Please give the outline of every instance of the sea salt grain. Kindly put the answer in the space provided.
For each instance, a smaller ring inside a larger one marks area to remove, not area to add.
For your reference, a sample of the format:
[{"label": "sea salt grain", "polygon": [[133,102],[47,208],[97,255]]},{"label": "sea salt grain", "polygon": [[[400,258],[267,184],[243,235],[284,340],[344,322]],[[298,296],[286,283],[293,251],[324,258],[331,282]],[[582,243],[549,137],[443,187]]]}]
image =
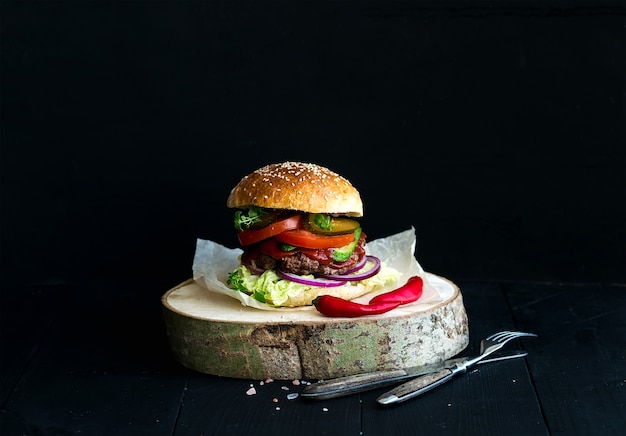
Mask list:
[{"label": "sea salt grain", "polygon": [[253,387],[252,387],[246,391],[246,395],[251,396],[251,395],[255,395],[257,393],[255,388]]},{"label": "sea salt grain", "polygon": [[291,393],[287,395],[287,399],[289,400],[293,400],[297,398],[298,398],[299,394],[297,393]]}]

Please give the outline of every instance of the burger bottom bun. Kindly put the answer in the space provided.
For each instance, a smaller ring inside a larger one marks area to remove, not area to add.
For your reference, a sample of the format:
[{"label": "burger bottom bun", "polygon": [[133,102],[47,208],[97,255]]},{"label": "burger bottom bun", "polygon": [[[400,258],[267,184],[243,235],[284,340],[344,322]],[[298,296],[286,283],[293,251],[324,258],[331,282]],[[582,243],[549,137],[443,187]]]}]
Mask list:
[{"label": "burger bottom bun", "polygon": [[311,287],[307,289],[295,296],[289,296],[287,300],[279,306],[286,307],[311,306],[314,299],[322,295],[330,295],[344,299],[351,300],[371,292],[377,287],[373,285],[366,286],[364,283],[351,283],[342,286],[326,287]]}]

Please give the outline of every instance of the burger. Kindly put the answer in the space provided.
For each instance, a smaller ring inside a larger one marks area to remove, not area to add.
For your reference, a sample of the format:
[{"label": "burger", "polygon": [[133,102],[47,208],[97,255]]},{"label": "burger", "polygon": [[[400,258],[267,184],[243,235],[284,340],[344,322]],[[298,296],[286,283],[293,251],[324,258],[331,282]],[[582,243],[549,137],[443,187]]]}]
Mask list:
[{"label": "burger", "polygon": [[244,292],[260,302],[275,306],[308,306],[318,295],[329,294],[352,300],[398,279],[399,273],[381,263],[380,259],[366,253],[366,235],[357,219],[363,216],[363,205],[359,192],[348,180],[327,168],[312,163],[284,162],[265,166],[245,176],[231,191],[227,201],[227,207],[237,209],[234,214],[234,226],[242,250],[239,267],[229,274],[227,285],[236,291]]}]

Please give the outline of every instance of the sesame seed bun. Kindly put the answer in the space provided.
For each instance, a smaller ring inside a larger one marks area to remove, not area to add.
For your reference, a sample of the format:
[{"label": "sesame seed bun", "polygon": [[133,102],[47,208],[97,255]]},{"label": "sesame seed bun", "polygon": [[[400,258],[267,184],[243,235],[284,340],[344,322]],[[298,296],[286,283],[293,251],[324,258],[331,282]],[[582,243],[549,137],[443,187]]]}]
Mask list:
[{"label": "sesame seed bun", "polygon": [[359,192],[352,185],[348,180],[327,168],[311,163],[289,162],[268,165],[256,170],[243,178],[232,190],[227,200],[227,206],[231,208],[248,208],[255,206],[264,208],[293,210],[311,213],[324,213],[359,217],[363,215],[363,207]]}]

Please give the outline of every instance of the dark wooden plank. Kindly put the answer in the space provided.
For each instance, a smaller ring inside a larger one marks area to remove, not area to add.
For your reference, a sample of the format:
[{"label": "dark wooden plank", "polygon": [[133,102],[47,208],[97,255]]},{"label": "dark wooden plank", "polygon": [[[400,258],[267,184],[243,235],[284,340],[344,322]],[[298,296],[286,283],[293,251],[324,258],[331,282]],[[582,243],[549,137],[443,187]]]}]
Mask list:
[{"label": "dark wooden plank", "polygon": [[[191,378],[184,400],[176,429],[176,434],[209,434],[248,435],[252,434],[267,435],[359,435],[361,430],[361,416],[359,396],[354,396],[324,401],[309,401],[298,398],[290,400],[287,395],[301,392],[303,385],[294,386],[291,381],[275,381],[267,383],[256,380],[228,379],[211,376],[198,375]],[[257,394],[247,396],[246,392],[253,386]]]},{"label": "dark wooden plank", "polygon": [[374,434],[410,435],[418,433],[432,435],[466,434],[470,435],[479,434],[510,435],[543,435],[548,434],[538,405],[535,400],[534,389],[528,375],[525,360],[501,362],[475,369],[420,397],[385,409],[376,405],[375,399],[383,390],[363,396],[364,418],[364,427]]},{"label": "dark wooden plank", "polygon": [[73,298],[47,307],[59,317],[50,326],[23,376],[3,406],[3,429],[26,428],[25,434],[56,434],[79,433],[94,435],[148,435],[172,433],[189,373],[174,363],[167,347],[161,315],[158,295],[154,303],[137,298],[127,289],[110,290],[85,288],[75,293]]},{"label": "dark wooden plank", "polygon": [[598,435],[622,434],[626,428],[626,393],[625,385],[626,351],[626,288],[596,285],[560,286],[520,284],[511,287],[507,292],[518,328],[536,331],[540,336],[536,341],[528,341],[525,345],[533,357],[529,360],[531,373],[551,433]]},{"label": "dark wooden plank", "polygon": [[0,310],[0,405],[5,403],[11,392],[18,382],[35,353],[43,335],[55,316],[55,312],[50,310],[59,300],[64,301],[72,296],[72,290],[65,286],[24,286],[20,287],[10,287],[2,290]]},{"label": "dark wooden plank", "polygon": [[[619,434],[626,423],[624,417],[626,400],[623,388],[624,351],[626,347],[626,301],[623,287],[518,285],[505,287],[495,284],[460,284],[470,320],[471,343],[466,353],[474,354],[482,337],[502,329],[528,330],[539,334],[539,338],[521,340],[507,348],[522,347],[530,352],[527,360],[502,362],[478,368],[419,399],[385,409],[374,402],[384,389],[350,397],[317,402],[286,398],[302,389],[285,380],[261,385],[259,381],[227,379],[190,372],[172,360],[163,329],[158,298],[150,302],[131,293],[115,301],[107,300],[103,291],[86,290],[73,295],[50,326],[14,391],[9,394],[1,415],[3,434],[60,434],[81,432],[85,434],[288,434],[470,434],[546,434],[550,433]],[[256,395],[245,395],[251,383],[257,390]]]},{"label": "dark wooden plank", "polygon": [[[478,367],[467,374],[417,398],[393,407],[382,409],[375,406],[375,400],[385,389],[363,395],[363,428],[374,434],[390,434],[407,435],[420,433],[429,435],[446,434],[506,434],[528,435],[533,434],[548,434],[524,360],[499,363]],[[470,331],[470,345],[464,354],[477,354],[480,340],[484,337],[497,331],[514,329],[514,325],[502,287],[496,284],[460,284],[469,319]],[[515,341],[506,347],[511,350],[521,345]]]},{"label": "dark wooden plank", "polygon": [[[55,289],[51,292],[42,292],[41,287],[9,287],[2,290],[2,304],[0,304],[0,404],[2,408],[0,415],[0,434],[7,435],[24,435],[30,433],[18,414],[4,408],[13,391],[23,376],[31,360],[36,353],[45,330],[50,324],[52,317],[51,312],[44,309],[51,306],[52,301],[50,295],[68,296],[64,289]],[[41,304],[32,304],[36,302]]]}]

